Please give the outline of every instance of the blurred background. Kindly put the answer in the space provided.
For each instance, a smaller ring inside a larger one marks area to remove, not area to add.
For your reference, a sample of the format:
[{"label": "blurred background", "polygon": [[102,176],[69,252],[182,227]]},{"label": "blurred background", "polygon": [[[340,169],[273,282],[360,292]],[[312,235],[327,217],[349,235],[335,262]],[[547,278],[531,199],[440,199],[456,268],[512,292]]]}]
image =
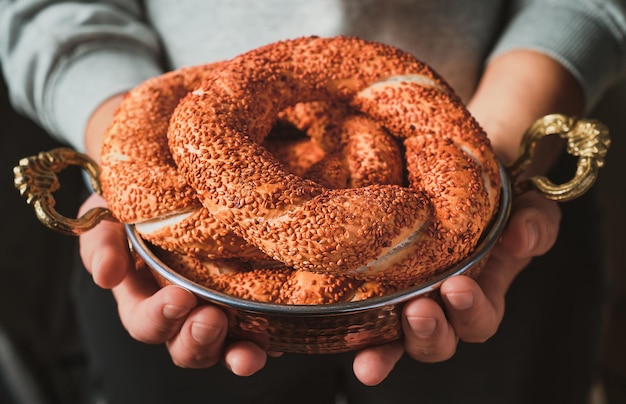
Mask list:
[{"label": "blurred background", "polygon": [[609,304],[606,311],[605,332],[599,381],[596,391],[592,392],[592,404],[600,404],[604,403],[617,404],[626,403],[626,230],[626,153],[626,80],[622,79],[604,98],[596,107],[592,116],[607,124],[610,128],[612,141],[605,167],[602,171],[596,184],[598,194],[606,213],[607,263],[610,269],[609,290]]},{"label": "blurred background", "polygon": [[[69,289],[72,279],[71,268],[76,256],[77,238],[58,234],[44,227],[36,218],[32,209],[13,186],[13,168],[21,158],[60,146],[29,120],[15,113],[9,105],[5,84],[0,82],[0,255],[0,379],[0,404],[81,403],[86,382],[85,368],[86,364],[72,312],[72,299]],[[598,382],[590,394],[590,404],[626,403],[626,288],[626,182],[623,174],[626,170],[626,80],[609,92],[591,115],[610,126],[613,143],[604,168],[595,187],[606,213],[607,255],[606,262],[610,267],[610,286],[606,313],[601,365],[598,374]],[[81,174],[76,170],[69,170],[60,175],[62,187],[55,195],[59,212],[74,217],[80,202],[77,197],[85,190]]]},{"label": "blurred background", "polygon": [[[69,288],[77,239],[70,236],[63,236],[43,226],[36,218],[32,207],[27,205],[13,185],[13,168],[21,158],[60,146],[31,121],[15,113],[9,106],[5,84],[0,84],[0,202],[0,347],[0,404],[79,403],[81,390],[85,385],[85,362],[73,318]],[[58,211],[75,217],[79,203],[78,196],[83,188],[82,174],[77,170],[69,170],[61,175],[62,187],[56,195]]]}]

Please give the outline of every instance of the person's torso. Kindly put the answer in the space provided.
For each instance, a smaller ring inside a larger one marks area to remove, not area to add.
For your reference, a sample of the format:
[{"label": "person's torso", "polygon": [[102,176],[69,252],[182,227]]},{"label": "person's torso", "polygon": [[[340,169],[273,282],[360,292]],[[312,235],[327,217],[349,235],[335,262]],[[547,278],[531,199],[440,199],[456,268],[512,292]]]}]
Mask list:
[{"label": "person's torso", "polygon": [[394,45],[413,54],[436,69],[457,91],[466,100],[473,91],[487,55],[500,28],[504,0],[463,1],[459,0],[238,0],[148,0],[145,5],[147,18],[160,35],[171,69],[231,58],[250,49],[276,41],[308,35],[330,36],[339,35],[353,35]]}]

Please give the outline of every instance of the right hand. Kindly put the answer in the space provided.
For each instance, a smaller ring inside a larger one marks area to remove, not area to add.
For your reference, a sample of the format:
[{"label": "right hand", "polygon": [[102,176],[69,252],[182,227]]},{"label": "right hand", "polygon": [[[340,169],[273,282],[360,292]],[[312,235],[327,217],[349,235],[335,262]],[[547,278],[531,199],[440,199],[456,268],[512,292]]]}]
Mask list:
[{"label": "right hand", "polygon": [[[80,237],[80,254],[84,264],[98,286],[112,290],[122,324],[133,338],[141,342],[152,344],[165,343],[173,361],[178,366],[188,368],[202,368],[211,367],[221,361],[236,375],[245,376],[253,374],[263,368],[266,362],[267,354],[263,349],[251,342],[245,341],[226,344],[225,339],[227,332],[228,320],[224,312],[214,305],[200,304],[192,293],[176,286],[159,287],[149,273],[136,270],[128,248],[127,239],[122,225],[116,222],[104,221]],[[82,205],[79,214],[97,206],[107,207],[105,201],[98,195],[94,194]]]},{"label": "right hand", "polygon": [[[112,290],[122,324],[133,338],[141,342],[152,344],[165,343],[173,361],[178,366],[188,368],[203,368],[210,367],[221,361],[236,375],[245,376],[253,374],[263,368],[267,359],[267,353],[254,343],[246,341],[225,344],[228,325],[228,320],[224,312],[214,305],[200,304],[192,293],[176,286],[159,287],[149,273],[135,270],[134,261],[130,254],[123,226],[119,223],[104,221],[97,226],[80,236],[80,252],[83,263],[99,287]],[[111,123],[114,113],[124,98],[124,94],[118,94],[103,102],[90,117],[85,134],[85,147],[88,154],[98,163],[105,131]],[[91,208],[99,206],[106,207],[106,203],[101,196],[94,194],[81,206],[79,216]]]}]

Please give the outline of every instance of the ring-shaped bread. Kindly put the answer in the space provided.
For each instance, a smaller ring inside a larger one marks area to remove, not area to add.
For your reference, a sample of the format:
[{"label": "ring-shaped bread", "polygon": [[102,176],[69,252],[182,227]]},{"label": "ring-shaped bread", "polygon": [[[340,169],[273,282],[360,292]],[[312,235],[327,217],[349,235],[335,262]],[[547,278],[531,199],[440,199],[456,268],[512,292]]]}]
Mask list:
[{"label": "ring-shaped bread", "polygon": [[[129,92],[124,99],[104,137],[101,156],[102,175],[100,179],[105,197],[113,213],[121,222],[134,224],[144,239],[167,250],[211,259],[238,258],[248,261],[272,261],[265,254],[236,235],[227,227],[213,217],[197,198],[195,191],[178,172],[167,144],[167,131],[171,114],[181,98],[199,85],[221,63],[215,63],[181,69],[147,80]],[[312,161],[317,164],[304,172],[302,161],[288,161],[294,156],[283,156],[281,162],[301,170],[302,174],[334,187],[348,187],[354,184],[401,183],[402,163],[398,148],[375,122],[363,116],[354,116],[348,109],[334,110],[319,104],[310,106],[301,105],[283,113],[283,122],[297,121],[300,128],[319,140],[333,137],[334,141],[327,141],[317,149],[333,157]],[[277,153],[285,153],[288,149],[275,142],[272,149]],[[311,127],[317,118],[324,121],[329,128]],[[329,168],[331,164],[340,165],[333,176]]]},{"label": "ring-shaped bread", "polygon": [[[391,292],[396,289],[390,285],[329,274],[319,274],[292,269],[275,262],[237,236],[210,215],[195,197],[195,193],[178,173],[167,146],[166,132],[171,114],[179,99],[202,81],[208,72],[220,64],[214,64],[178,70],[146,81],[128,93],[105,136],[102,155],[102,182],[105,196],[114,214],[125,223],[134,223],[141,236],[156,246],[154,251],[165,263],[185,277],[212,289],[238,297],[259,301],[289,304],[323,304],[341,301],[356,301]],[[330,187],[345,187],[375,183],[401,183],[402,164],[398,146],[380,126],[367,117],[359,116],[344,108],[332,109],[326,104],[299,105],[280,114],[286,122],[308,132],[310,139],[298,139],[282,136],[270,139],[264,144],[288,170],[313,179]]]},{"label": "ring-shaped bread", "polygon": [[[459,261],[472,251],[497,208],[500,188],[497,160],[483,131],[445,81],[428,66],[407,53],[390,46],[348,37],[321,38],[307,37],[272,44],[240,55],[215,69],[199,87],[182,98],[172,115],[168,131],[169,147],[178,170],[195,190],[199,199],[213,216],[241,237],[274,259],[296,269],[382,280],[399,286],[416,283]],[[311,101],[344,102],[377,122],[405,143],[409,186],[375,185],[351,189],[331,189],[291,174],[261,145],[281,111],[298,103]]]}]

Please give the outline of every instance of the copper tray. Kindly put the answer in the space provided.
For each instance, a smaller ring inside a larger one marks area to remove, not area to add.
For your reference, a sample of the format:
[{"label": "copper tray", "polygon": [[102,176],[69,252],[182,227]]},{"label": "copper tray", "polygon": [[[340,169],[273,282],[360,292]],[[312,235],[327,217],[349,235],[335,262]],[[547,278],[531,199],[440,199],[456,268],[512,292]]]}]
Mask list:
[{"label": "copper tray", "polygon": [[[430,281],[386,296],[355,302],[320,305],[291,305],[264,303],[238,298],[211,290],[179,275],[155,256],[148,245],[140,238],[133,225],[125,226],[131,248],[147,265],[160,285],[175,284],[187,289],[206,302],[220,306],[229,317],[229,337],[236,340],[251,340],[267,350],[298,353],[334,353],[350,351],[393,341],[402,338],[401,312],[404,303],[416,297],[435,293],[444,280],[454,275],[471,274],[482,266],[504,229],[510,212],[513,196],[531,189],[537,190],[547,198],[558,201],[571,200],[585,193],[595,181],[610,144],[608,130],[600,121],[580,119],[556,114],[542,117],[528,129],[522,141],[519,158],[509,167],[500,166],[502,189],[499,209],[473,253],[457,264],[447,269]],[[52,193],[60,187],[56,174],[70,165],[82,166],[88,174],[95,192],[100,192],[99,169],[91,159],[70,149],[60,148],[22,159],[14,170],[15,185],[33,206],[37,216],[46,226],[65,234],[78,235],[92,228],[102,220],[115,220],[108,209],[100,208],[93,209],[78,219],[67,218],[55,211]],[[579,157],[574,179],[564,184],[555,184],[546,178],[539,176],[519,180],[524,169],[532,160],[536,143],[541,138],[554,134],[567,140],[567,153]]]}]

